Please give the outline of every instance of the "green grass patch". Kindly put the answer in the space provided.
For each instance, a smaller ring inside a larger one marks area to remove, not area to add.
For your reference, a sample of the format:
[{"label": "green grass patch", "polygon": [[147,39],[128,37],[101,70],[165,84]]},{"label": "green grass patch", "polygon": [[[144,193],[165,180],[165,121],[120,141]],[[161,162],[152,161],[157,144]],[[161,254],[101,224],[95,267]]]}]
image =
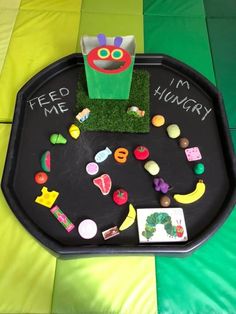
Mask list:
[{"label": "green grass patch", "polygon": [[[116,100],[90,99],[88,96],[86,79],[84,70],[83,72],[82,70],[79,76],[75,108],[76,114],[85,108],[89,108],[91,112],[88,119],[82,123],[76,120],[75,123],[81,130],[88,131],[102,131],[119,132],[142,133],[148,133],[150,129],[149,91],[149,72],[145,71],[134,70],[133,75],[130,94],[130,98],[127,100]],[[127,114],[127,109],[132,106],[136,106],[141,110],[145,111],[144,117],[137,117]]]}]

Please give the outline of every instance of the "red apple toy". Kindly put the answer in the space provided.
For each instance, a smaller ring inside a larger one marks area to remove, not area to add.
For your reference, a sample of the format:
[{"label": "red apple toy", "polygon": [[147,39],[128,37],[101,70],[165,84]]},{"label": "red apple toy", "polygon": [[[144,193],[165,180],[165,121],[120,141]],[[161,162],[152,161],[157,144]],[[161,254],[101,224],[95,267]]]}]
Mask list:
[{"label": "red apple toy", "polygon": [[147,148],[144,146],[137,146],[134,151],[134,155],[137,160],[146,160],[149,156],[149,152],[148,148]]},{"label": "red apple toy", "polygon": [[128,200],[128,195],[127,191],[126,191],[123,189],[117,189],[113,194],[113,200],[117,205],[121,205],[125,204]]}]

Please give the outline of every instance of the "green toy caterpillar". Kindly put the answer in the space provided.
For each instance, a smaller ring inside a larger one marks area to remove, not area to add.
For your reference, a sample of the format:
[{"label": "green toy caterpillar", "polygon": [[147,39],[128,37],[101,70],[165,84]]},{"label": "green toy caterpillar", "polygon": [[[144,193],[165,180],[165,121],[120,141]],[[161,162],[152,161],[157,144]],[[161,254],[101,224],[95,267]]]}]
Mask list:
[{"label": "green toy caterpillar", "polygon": [[159,224],[163,224],[165,229],[165,230],[170,237],[182,237],[184,232],[184,228],[180,225],[174,226],[172,224],[171,217],[166,213],[154,213],[149,216],[148,216],[146,220],[145,229],[142,233],[143,236],[148,240],[153,236],[156,231],[155,225]]}]

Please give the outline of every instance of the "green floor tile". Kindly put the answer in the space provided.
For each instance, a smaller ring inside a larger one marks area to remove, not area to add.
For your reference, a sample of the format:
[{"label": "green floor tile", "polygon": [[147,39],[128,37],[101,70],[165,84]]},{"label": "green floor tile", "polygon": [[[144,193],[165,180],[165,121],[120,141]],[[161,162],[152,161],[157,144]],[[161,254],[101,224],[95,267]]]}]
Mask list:
[{"label": "green floor tile", "polygon": [[222,314],[235,313],[236,303],[235,295],[236,279],[236,234],[235,230],[236,212],[236,207],[233,212],[226,222],[214,236],[191,256],[183,258],[172,258],[156,257],[156,263],[158,271],[157,277],[158,287],[159,313],[171,314],[174,313],[200,313],[204,314],[211,313],[218,313]]},{"label": "green floor tile", "polygon": [[103,0],[98,1],[90,0],[83,0],[82,7],[82,11],[85,12],[90,13],[94,13],[98,14],[98,13],[119,14],[132,14],[130,15],[139,14],[143,15],[143,1],[141,0],[121,0],[117,1]]},{"label": "green floor tile", "polygon": [[[82,12],[81,15],[81,21],[79,31],[79,39],[83,35],[90,35],[94,36],[100,33],[104,33],[107,36],[113,36],[122,35],[120,36],[129,35],[134,35],[136,40],[136,52],[143,52],[143,15],[107,14],[97,14]],[[77,50],[80,51],[80,43],[78,40],[78,45]]]},{"label": "green floor tile", "polygon": [[143,6],[144,14],[147,15],[151,15],[172,16],[178,16],[195,17],[193,16],[204,17],[205,15],[203,1],[204,0],[185,0],[187,1],[179,0],[143,0]]},{"label": "green floor tile", "polygon": [[211,60],[211,56],[205,19],[201,18],[173,17],[167,17],[153,16],[144,16],[144,39],[145,53],[163,53],[178,59],[194,68],[214,83],[214,74]]},{"label": "green floor tile", "polygon": [[219,0],[204,0],[204,3],[206,15],[208,17],[236,17],[236,4],[235,0],[225,0],[227,1]]},{"label": "green floor tile", "polygon": [[216,78],[217,86],[223,96],[229,123],[230,128],[236,128],[236,87],[235,89],[236,80],[235,76],[236,70],[236,19],[207,19],[209,35],[211,46],[212,56]]}]

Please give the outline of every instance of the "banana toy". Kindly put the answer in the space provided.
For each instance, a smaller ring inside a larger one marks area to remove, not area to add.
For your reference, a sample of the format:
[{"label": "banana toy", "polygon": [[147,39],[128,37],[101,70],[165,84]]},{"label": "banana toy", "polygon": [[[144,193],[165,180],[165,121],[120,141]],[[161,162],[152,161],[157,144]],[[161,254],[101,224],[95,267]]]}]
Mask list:
[{"label": "banana toy", "polygon": [[134,223],[136,216],[136,211],[132,204],[129,204],[129,211],[127,216],[119,228],[120,231],[122,231],[128,228]]},{"label": "banana toy", "polygon": [[186,204],[188,204],[192,203],[198,200],[204,195],[206,187],[204,182],[202,181],[204,180],[199,180],[194,191],[188,194],[176,194],[172,197],[179,203]]}]

